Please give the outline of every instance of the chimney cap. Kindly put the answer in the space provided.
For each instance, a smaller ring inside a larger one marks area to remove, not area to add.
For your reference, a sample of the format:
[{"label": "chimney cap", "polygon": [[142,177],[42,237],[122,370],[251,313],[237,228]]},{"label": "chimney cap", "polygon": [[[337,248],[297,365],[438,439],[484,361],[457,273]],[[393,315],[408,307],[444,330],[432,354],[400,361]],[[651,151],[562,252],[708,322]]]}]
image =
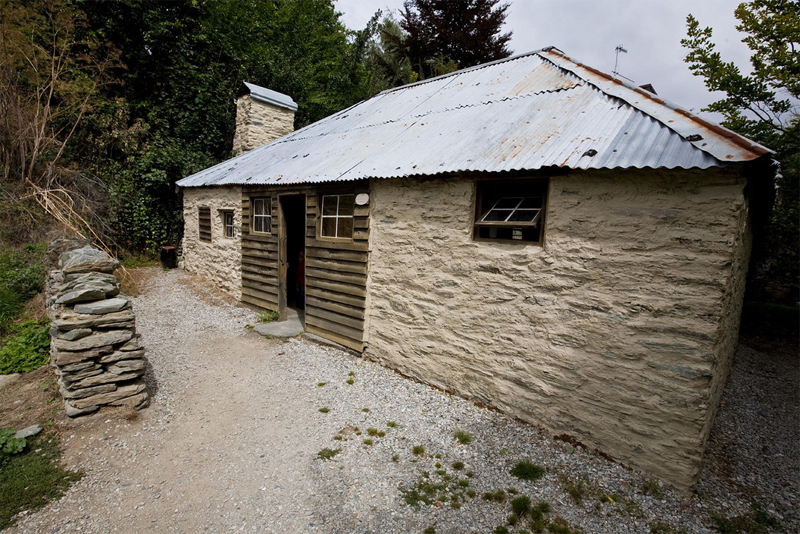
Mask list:
[{"label": "chimney cap", "polygon": [[243,86],[240,90],[237,96],[241,97],[248,94],[254,99],[265,103],[295,111],[298,109],[298,104],[288,95],[247,82],[243,82]]}]

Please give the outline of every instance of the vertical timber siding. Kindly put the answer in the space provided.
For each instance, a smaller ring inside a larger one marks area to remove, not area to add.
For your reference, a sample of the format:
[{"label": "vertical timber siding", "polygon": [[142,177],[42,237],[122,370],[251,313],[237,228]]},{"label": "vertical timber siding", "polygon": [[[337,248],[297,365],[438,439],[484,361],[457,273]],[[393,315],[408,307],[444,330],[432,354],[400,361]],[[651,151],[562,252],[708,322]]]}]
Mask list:
[{"label": "vertical timber siding", "polygon": [[[306,236],[305,240],[306,276],[305,330],[360,352],[364,347],[367,272],[369,253],[369,205],[354,207],[354,234],[352,240],[319,238],[320,201],[323,194],[356,194],[369,192],[368,181],[333,186],[329,185],[294,187],[244,187],[242,193],[242,301],[260,308],[279,311],[279,214],[278,195],[306,194]],[[253,235],[250,231],[250,197],[270,196],[272,207],[272,235]]]}]

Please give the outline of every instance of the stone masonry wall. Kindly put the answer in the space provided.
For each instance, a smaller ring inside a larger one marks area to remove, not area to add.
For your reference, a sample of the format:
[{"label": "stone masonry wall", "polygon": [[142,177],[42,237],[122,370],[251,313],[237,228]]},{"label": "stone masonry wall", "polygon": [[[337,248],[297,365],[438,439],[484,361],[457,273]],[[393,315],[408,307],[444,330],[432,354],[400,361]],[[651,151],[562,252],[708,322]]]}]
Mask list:
[{"label": "stone masonry wall", "polygon": [[[183,205],[184,223],[183,252],[184,268],[189,272],[201,275],[238,300],[241,296],[241,186],[229,187],[183,188]],[[212,237],[210,242],[199,240],[198,206],[206,206],[211,208]],[[234,211],[234,238],[224,237],[222,211]]]},{"label": "stone masonry wall", "polygon": [[294,119],[295,113],[289,109],[264,103],[253,99],[248,94],[237,99],[236,126],[232,152],[236,155],[251,150],[294,131]]},{"label": "stone masonry wall", "polygon": [[55,368],[67,415],[73,417],[91,413],[106,405],[123,406],[140,409],[148,405],[149,395],[143,376],[146,372],[147,361],[135,330],[135,318],[128,298],[121,293],[116,277],[112,273],[120,264],[105,253],[90,246],[75,248],[60,241],[49,248],[48,257],[60,248],[68,248],[59,256],[58,267],[49,269],[48,302],[51,319],[51,363]]},{"label": "stone masonry wall", "polygon": [[370,302],[367,356],[436,386],[453,391],[582,442],[685,490],[695,485],[704,445],[734,349],[749,246],[744,181],[736,170],[658,172],[652,171],[578,172],[550,178],[544,246],[473,241],[471,237],[475,181],[468,179],[373,180],[371,186]]}]

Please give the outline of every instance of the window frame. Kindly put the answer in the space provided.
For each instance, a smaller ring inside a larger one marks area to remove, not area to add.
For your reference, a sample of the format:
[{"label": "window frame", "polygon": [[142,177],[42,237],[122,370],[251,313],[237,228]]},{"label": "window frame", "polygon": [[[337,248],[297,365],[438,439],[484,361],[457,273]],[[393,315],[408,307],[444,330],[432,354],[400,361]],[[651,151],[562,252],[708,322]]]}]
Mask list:
[{"label": "window frame", "polygon": [[[339,241],[344,240],[352,241],[355,233],[355,193],[333,193],[331,194],[321,194],[319,205],[319,228],[318,235],[320,239],[333,240]],[[353,214],[347,215],[340,215],[339,212],[341,197],[348,197],[352,197]],[[325,198],[337,197],[337,201],[336,214],[332,215],[325,215]],[[339,231],[339,219],[350,219],[351,223],[350,228],[350,235],[345,237],[338,235]],[[334,229],[336,235],[324,235],[324,225],[325,219],[335,219]]]},{"label": "window frame", "polygon": [[[236,235],[235,215],[234,210],[226,209],[220,210],[220,212],[222,223],[222,237],[229,239],[234,239]],[[230,217],[230,224],[228,224],[228,217]],[[230,234],[229,236],[228,230],[230,230]]]},{"label": "window frame", "polygon": [[[251,197],[250,202],[250,225],[249,225],[251,233],[259,235],[271,235],[272,223],[272,204],[270,195],[263,197]],[[263,204],[266,208],[265,213],[256,213],[256,207],[258,202],[263,202]],[[256,230],[256,221],[262,219],[263,219],[266,230]]]},{"label": "window frame", "polygon": [[[549,185],[549,177],[526,177],[507,180],[491,180],[487,179],[475,181],[475,190],[474,215],[472,227],[472,241],[508,243],[543,246],[544,242]],[[538,236],[537,240],[480,236],[481,229],[496,228],[511,229],[513,234],[515,229],[519,229],[521,235],[524,228],[538,228]],[[532,211],[538,210],[532,221],[508,221],[514,214],[520,211]],[[509,212],[504,221],[484,221],[492,211]],[[529,198],[534,199],[541,199],[541,208],[525,208],[521,207],[524,201]],[[520,199],[514,208],[504,207],[498,208],[498,204],[504,200]]]}]

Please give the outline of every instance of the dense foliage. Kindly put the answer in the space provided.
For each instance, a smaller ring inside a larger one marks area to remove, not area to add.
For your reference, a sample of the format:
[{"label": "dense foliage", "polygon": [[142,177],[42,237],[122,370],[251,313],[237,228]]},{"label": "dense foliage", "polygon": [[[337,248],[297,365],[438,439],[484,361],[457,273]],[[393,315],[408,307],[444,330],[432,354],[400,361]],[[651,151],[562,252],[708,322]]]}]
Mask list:
[{"label": "dense foliage", "polygon": [[723,61],[712,40],[712,28],[700,28],[699,22],[691,15],[687,16],[688,36],[680,42],[689,50],[686,60],[694,74],[702,77],[709,90],[725,92],[725,98],[711,104],[706,110],[722,113],[725,118],[723,125],[775,150],[781,168],[777,180],[777,198],[769,221],[755,237],[748,292],[749,299],[777,299],[796,303],[800,297],[800,238],[800,124],[797,107],[800,91],[800,4],[792,0],[753,0],[739,5],[734,14],[740,23],[736,28],[745,34],[743,40],[751,50],[752,73],[746,76],[736,64]]},{"label": "dense foliage", "polygon": [[10,335],[5,344],[0,350],[0,374],[22,373],[32,371],[48,363],[50,343],[49,322],[45,320],[39,321],[28,320],[11,326],[9,330]]},{"label": "dense foliage", "polygon": [[[0,0],[0,170],[0,243],[22,243],[43,237],[49,219],[104,242],[112,248],[154,253],[163,245],[179,243],[182,231],[182,216],[175,181],[230,156],[235,123],[235,97],[243,79],[288,94],[300,105],[294,125],[300,128],[383,90],[424,77],[507,55],[508,34],[498,36],[508,5],[496,6],[498,0],[467,0],[455,2],[420,0],[407,4],[400,23],[378,12],[363,31],[349,31],[342,23],[332,0],[217,0],[213,2],[140,0],[101,2],[92,0]],[[462,27],[458,32],[444,32],[445,19]]]},{"label": "dense foliage", "polygon": [[406,0],[401,11],[400,26],[406,33],[398,42],[415,71],[423,77],[435,76],[460,68],[465,68],[510,56],[511,52],[507,45],[511,38],[511,33],[500,34],[500,30],[505,21],[510,4],[498,4],[500,0]]}]

